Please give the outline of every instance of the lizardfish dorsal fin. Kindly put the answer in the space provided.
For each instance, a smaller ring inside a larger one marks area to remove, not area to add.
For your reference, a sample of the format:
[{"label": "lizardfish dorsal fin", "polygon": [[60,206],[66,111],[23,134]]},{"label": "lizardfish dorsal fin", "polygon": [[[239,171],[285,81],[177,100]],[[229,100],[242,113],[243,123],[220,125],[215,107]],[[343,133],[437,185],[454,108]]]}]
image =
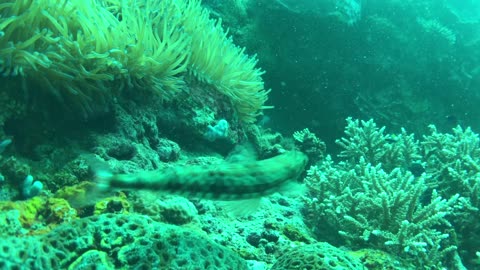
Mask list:
[{"label": "lizardfish dorsal fin", "polygon": [[257,160],[257,154],[255,150],[253,145],[249,143],[245,143],[247,144],[242,144],[235,146],[235,147],[229,154],[226,158],[225,161],[229,163],[238,163],[251,162]]}]

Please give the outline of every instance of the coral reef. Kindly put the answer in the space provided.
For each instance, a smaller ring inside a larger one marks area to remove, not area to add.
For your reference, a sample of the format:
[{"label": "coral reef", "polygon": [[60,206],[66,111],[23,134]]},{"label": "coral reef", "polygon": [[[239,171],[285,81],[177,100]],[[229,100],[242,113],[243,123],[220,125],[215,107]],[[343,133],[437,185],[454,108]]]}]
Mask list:
[{"label": "coral reef", "polygon": [[[359,248],[366,247],[372,247],[386,250],[395,254],[402,254],[416,260],[417,265],[435,265],[447,255],[456,249],[448,238],[453,236],[447,233],[452,226],[448,221],[447,216],[452,214],[458,195],[446,200],[439,196],[436,191],[432,191],[430,203],[421,203],[420,196],[424,195],[427,189],[423,177],[416,178],[409,172],[403,172],[398,168],[387,174],[380,165],[374,167],[364,162],[352,167],[341,167],[333,166],[332,161],[328,160],[320,167],[313,166],[308,172],[307,184],[311,189],[311,198],[306,200],[308,210],[307,215],[311,214],[310,224],[320,224],[314,229],[319,237],[327,237],[339,244],[334,238],[343,239],[350,246]],[[329,236],[323,234],[327,231],[336,233]],[[448,227],[440,231],[436,228],[444,226]]]},{"label": "coral reef", "polygon": [[273,270],[294,269],[312,269],[323,270],[346,269],[362,269],[362,265],[359,259],[352,256],[346,252],[327,243],[318,243],[314,244],[297,247],[287,252],[280,257],[271,269]]},{"label": "coral reef", "polygon": [[[421,1],[295,0],[203,0],[7,0],[0,3],[0,235],[0,269],[144,269],[304,269],[475,269],[479,267],[480,152],[478,99],[480,23],[474,11],[480,5],[464,1]],[[146,184],[138,179],[169,179],[162,189],[145,190]],[[277,108],[256,125],[268,98],[272,97]],[[348,118],[343,139],[340,134],[346,116],[374,118],[377,122]],[[119,185],[118,179],[135,180],[137,185]],[[105,175],[116,176],[105,191]],[[303,184],[293,180],[297,175],[305,176]],[[259,61],[268,73],[258,68]]]},{"label": "coral reef", "polygon": [[[0,267],[8,269],[28,267],[32,269],[65,269],[71,267],[85,268],[100,267],[104,269],[133,268],[153,267],[159,269],[247,269],[246,263],[231,251],[207,240],[199,234],[188,230],[156,222],[147,217],[136,215],[107,214],[88,218],[80,219],[56,228],[50,233],[38,236],[14,237],[5,237],[1,244]],[[109,252],[116,249],[114,253]]]},{"label": "coral reef", "polygon": [[[427,185],[436,188],[441,195],[447,198],[456,194],[460,194],[461,198],[458,206],[451,221],[455,228],[455,233],[458,240],[459,253],[465,262],[475,261],[477,257],[476,253],[480,244],[480,226],[477,221],[480,214],[480,196],[479,192],[480,184],[480,139],[478,134],[473,132],[471,128],[462,128],[459,126],[453,128],[452,133],[440,133],[435,126],[430,125],[430,134],[426,134],[420,143],[423,149],[425,157],[425,169],[428,176]],[[478,267],[478,263],[474,263],[474,267]]]},{"label": "coral reef", "polygon": [[326,144],[322,141],[313,133],[307,128],[303,129],[304,130],[294,132],[293,135],[294,142],[297,148],[301,150],[302,152],[306,153],[309,158],[309,164],[314,164],[320,160],[323,159],[326,152]]},{"label": "coral reef", "polygon": [[43,183],[34,179],[32,175],[27,175],[27,176],[24,181],[22,190],[22,194],[24,198],[30,198],[39,195],[43,188]]},{"label": "coral reef", "polygon": [[13,210],[18,211],[18,220],[23,228],[34,231],[39,228],[58,225],[65,222],[69,222],[77,218],[77,211],[73,208],[70,205],[65,199],[57,198],[49,198],[42,196],[37,196],[25,201],[4,201],[0,202],[0,211],[11,211]]},{"label": "coral reef", "polygon": [[[280,269],[290,264],[314,264],[320,267],[331,267],[332,260],[326,261],[320,255],[308,258],[311,249],[301,247],[307,245],[336,256],[332,263],[340,267],[346,262],[357,266],[361,264],[376,269],[385,266],[389,269],[413,269],[409,265],[420,265],[427,268],[452,267],[460,268],[477,255],[465,251],[475,250],[476,222],[475,189],[462,187],[462,183],[468,186],[476,182],[475,165],[478,153],[478,135],[469,129],[456,128],[453,134],[441,134],[432,125],[432,131],[419,141],[402,129],[400,134],[391,134],[371,121],[347,119],[346,136],[337,142],[345,150],[339,153],[339,162],[323,154],[323,145],[319,139],[307,130],[295,133],[297,143],[312,155],[319,154],[318,163],[311,167],[305,180],[309,193],[301,200],[298,193],[290,197],[276,194],[263,201],[257,212],[238,217],[227,215],[234,209],[226,204],[136,191],[117,192],[98,198],[95,193],[95,185],[89,182],[74,184],[60,181],[69,181],[68,175],[89,175],[84,169],[86,156],[80,155],[57,175],[57,186],[65,185],[52,195],[50,180],[45,180],[47,191],[26,201],[6,202],[0,204],[4,218],[15,227],[2,229],[7,240],[29,253],[47,246],[57,254],[65,254],[58,260],[62,267],[79,267],[84,265],[101,264],[107,268],[132,267],[140,263],[133,254],[144,254],[146,249],[156,251],[144,257],[150,262],[162,265],[161,251],[137,233],[137,227],[147,226],[157,231],[157,227],[167,228],[186,241],[197,231],[203,231],[210,240],[235,251],[234,260],[245,267],[247,260],[261,269],[267,269],[272,265]],[[161,137],[154,126],[131,127],[122,124],[116,133],[97,135],[90,142],[96,154],[114,169],[125,173],[192,165],[215,169],[223,166],[224,158],[201,155],[194,156],[183,147],[175,152],[179,160],[161,161],[159,151],[169,153],[175,142]],[[74,247],[58,252],[56,243],[44,242],[55,234],[65,238],[58,242],[71,243],[62,232],[68,230],[74,237],[80,226],[86,241],[74,243],[82,247],[89,245],[78,259]],[[293,147],[279,135],[268,135],[259,147],[267,150],[277,143],[280,149]],[[122,230],[118,235],[97,240],[89,230],[107,223],[111,231]],[[134,123],[139,120],[147,122],[149,114],[145,111],[138,115],[133,114],[117,123]],[[28,262],[50,266],[49,255],[41,253],[37,259],[26,256]],[[20,261],[18,252],[8,249],[9,258],[4,260],[9,265],[17,265]],[[123,128],[137,132],[134,136],[114,136],[125,132]],[[111,224],[128,219],[131,227]],[[285,252],[295,246],[300,247],[291,251],[297,257],[288,257]],[[348,249],[341,249],[316,242],[319,240]],[[201,248],[184,253],[198,256]],[[247,204],[241,202],[232,207],[249,208]],[[230,156],[229,162],[245,162]],[[172,259],[172,263],[184,263],[182,259]],[[460,171],[463,177],[467,182],[458,181]],[[109,249],[120,250],[114,256]],[[143,230],[144,234],[155,233],[151,230]],[[28,242],[34,243],[27,248],[23,245]],[[22,236],[13,241],[12,235]],[[463,163],[456,162],[461,156]],[[116,116],[122,118],[127,113]]]},{"label": "coral reef", "polygon": [[[459,160],[470,160],[477,157],[478,136],[468,129],[464,131],[459,127],[455,128],[453,135],[438,133],[432,126],[432,135],[426,135],[422,141],[418,141],[404,130],[399,134],[385,134],[385,127],[378,128],[373,121],[359,121],[348,118],[345,133],[347,137],[336,141],[344,149],[339,155],[340,161],[336,162],[329,156],[323,161],[309,169],[305,180],[309,190],[309,195],[306,199],[305,216],[318,238],[337,244],[346,244],[356,248],[371,247],[401,255],[416,265],[427,267],[464,267],[458,256],[464,254],[458,248],[473,240],[458,238],[457,234],[464,235],[464,227],[472,229],[477,225],[467,213],[476,215],[478,208],[474,203],[479,196],[475,191],[475,177],[468,177],[464,173],[473,170],[472,163]],[[462,181],[454,179],[463,173]],[[467,262],[470,255],[463,257],[463,261]]]},{"label": "coral reef", "polygon": [[[222,245],[230,247],[237,253],[245,259],[251,262],[258,262],[265,263],[270,266],[287,250],[292,246],[301,245],[315,242],[302,220],[302,216],[300,210],[303,204],[298,199],[298,195],[284,196],[277,194],[270,197],[263,199],[257,209],[243,215],[233,215],[225,212],[225,204],[205,201],[198,201],[194,203],[199,211],[198,219],[200,228],[209,235],[209,238]],[[239,208],[246,207],[245,203],[242,203]]]},{"label": "coral reef", "polygon": [[132,203],[134,211],[137,213],[145,214],[154,219],[160,221],[170,224],[183,225],[190,223],[196,219],[198,215],[198,211],[192,202],[185,198],[176,196],[170,196],[166,195],[162,196],[148,192],[138,192],[138,194],[132,196]]}]

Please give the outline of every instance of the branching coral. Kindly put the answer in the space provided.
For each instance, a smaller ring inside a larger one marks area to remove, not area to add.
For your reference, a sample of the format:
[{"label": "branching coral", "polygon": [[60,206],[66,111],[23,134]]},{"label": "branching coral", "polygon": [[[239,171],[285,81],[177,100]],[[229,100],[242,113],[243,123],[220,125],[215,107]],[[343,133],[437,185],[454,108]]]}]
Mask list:
[{"label": "branching coral", "polygon": [[441,230],[436,228],[441,227],[452,228],[445,216],[451,213],[455,204],[458,199],[458,195],[446,200],[433,191],[430,202],[421,203],[421,196],[425,194],[426,188],[423,177],[416,178],[409,172],[403,172],[398,168],[389,173],[382,170],[381,165],[373,166],[364,161],[350,170],[334,166],[331,160],[320,167],[312,167],[308,172],[306,182],[315,197],[306,200],[309,210],[314,212],[316,223],[326,223],[330,228],[324,226],[321,230],[338,228],[338,235],[354,247],[373,247],[393,252],[416,261],[416,263],[428,266],[440,265],[443,256],[456,249],[448,240],[449,235],[445,229]]},{"label": "branching coral", "polygon": [[343,148],[339,156],[346,159],[351,162],[358,162],[362,158],[369,163],[375,165],[382,163],[384,169],[389,171],[396,167],[400,166],[405,169],[409,168],[418,163],[421,158],[418,142],[414,138],[413,134],[408,134],[403,128],[401,134],[385,134],[385,127],[377,127],[376,123],[372,120],[366,121],[354,120],[348,117],[345,132],[348,137],[336,140],[336,143]]},{"label": "branching coral", "polygon": [[11,0],[0,4],[0,72],[7,76],[20,75],[35,85],[54,95],[68,105],[74,104],[86,114],[125,87],[152,89],[167,99],[172,98],[184,82],[182,76],[189,71],[208,83],[212,84],[222,93],[229,97],[241,120],[249,122],[253,121],[266,100],[268,91],[263,90],[262,72],[256,66],[257,61],[245,55],[244,50],[235,46],[221,27],[221,23],[210,19],[208,12],[201,7],[198,0],[175,1],[171,0],[63,0],[15,1]]},{"label": "branching coral", "polygon": [[438,132],[434,125],[430,125],[431,134],[423,137],[424,139],[421,144],[425,150],[425,156],[427,163],[426,171],[432,176],[432,181],[440,184],[442,194],[447,196],[458,193],[465,197],[469,198],[474,206],[478,208],[480,207],[479,201],[480,197],[479,191],[480,185],[480,137],[469,128],[464,129],[457,127],[453,129],[453,134],[446,134]]},{"label": "branching coral", "polygon": [[444,133],[440,133],[432,124],[430,127],[430,134],[425,136],[421,143],[424,149],[426,162],[426,171],[430,177],[428,184],[431,186],[437,186],[440,194],[445,197],[451,196],[458,193],[462,196],[462,204],[456,212],[455,218],[451,223],[454,223],[462,251],[462,257],[467,261],[475,262],[477,247],[479,246],[480,228],[478,221],[480,214],[480,137],[470,128],[464,128],[458,127],[454,128],[452,134]]},{"label": "branching coral", "polygon": [[304,153],[308,154],[310,164],[313,164],[324,157],[326,150],[326,144],[322,141],[313,133],[307,128],[300,131],[293,132],[293,137],[295,145]]},{"label": "branching coral", "polygon": [[[474,256],[475,247],[478,229],[478,187],[480,156],[480,138],[470,129],[455,128],[452,135],[439,133],[432,125],[432,135],[425,136],[421,142],[414,140],[413,136],[404,130],[399,134],[387,134],[372,121],[361,121],[349,119],[346,131],[347,136],[337,143],[345,149],[339,155],[343,160],[335,163],[329,156],[319,164],[311,167],[305,180],[309,191],[309,196],[306,200],[305,214],[315,233],[324,240],[347,243],[356,247],[373,247],[399,254],[410,260],[418,266],[437,269],[444,267],[459,269]],[[468,249],[456,252],[458,247]]]}]

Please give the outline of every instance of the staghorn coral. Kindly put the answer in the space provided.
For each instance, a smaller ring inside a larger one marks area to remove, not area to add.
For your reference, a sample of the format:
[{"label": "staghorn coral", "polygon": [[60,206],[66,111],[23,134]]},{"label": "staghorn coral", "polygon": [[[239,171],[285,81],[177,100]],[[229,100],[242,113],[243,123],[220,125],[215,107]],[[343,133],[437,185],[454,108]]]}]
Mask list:
[{"label": "staghorn coral", "polygon": [[461,207],[458,207],[452,222],[456,228],[456,233],[459,240],[459,247],[463,261],[471,263],[470,268],[478,267],[477,256],[476,251],[478,251],[480,232],[480,227],[478,220],[480,213],[480,139],[478,134],[468,127],[464,129],[459,126],[455,127],[452,133],[440,133],[435,126],[430,125],[430,134],[425,135],[421,143],[425,153],[426,165],[426,172],[430,177],[428,184],[432,186],[438,186],[438,191],[442,196],[447,197],[457,193],[461,195]]},{"label": "staghorn coral", "polygon": [[293,134],[294,143],[302,152],[307,154],[309,158],[309,164],[313,164],[320,160],[324,157],[326,150],[326,144],[307,128],[300,131],[295,131]]},{"label": "staghorn coral", "polygon": [[426,165],[426,170],[431,176],[433,181],[440,184],[442,195],[447,196],[458,193],[469,199],[474,207],[479,208],[480,206],[479,201],[480,197],[478,189],[480,188],[480,139],[478,134],[474,133],[471,128],[462,129],[459,125],[453,129],[453,134],[447,134],[438,132],[435,126],[430,125],[430,134],[425,136],[421,143],[425,151]]},{"label": "staghorn coral", "polygon": [[321,167],[312,166],[305,180],[310,190],[311,198],[306,198],[307,212],[315,217],[309,220],[312,224],[325,224],[316,228],[320,236],[325,230],[336,231],[336,236],[356,247],[372,247],[400,254],[411,260],[415,260],[417,264],[430,266],[435,265],[440,265],[443,257],[456,249],[447,239],[451,236],[446,229],[436,229],[440,227],[452,228],[451,224],[446,217],[451,214],[459,196],[455,196],[447,200],[439,196],[436,191],[432,192],[430,202],[421,203],[421,197],[426,191],[423,177],[416,178],[409,172],[404,172],[398,168],[389,173],[385,172],[380,165],[374,166],[363,161],[354,167],[341,167],[345,164],[335,165],[329,158]]},{"label": "staghorn coral", "polygon": [[[416,141],[413,136],[404,130],[399,134],[384,134],[385,128],[378,128],[373,121],[360,121],[349,118],[346,130],[347,137],[338,142],[344,149],[339,155],[340,161],[335,163],[329,155],[324,161],[310,168],[305,179],[309,192],[304,213],[307,220],[318,237],[340,244],[348,243],[357,248],[371,247],[398,254],[418,266],[437,269],[443,267],[463,269],[463,264],[469,260],[460,249],[475,250],[468,245],[474,246],[475,240],[464,239],[465,230],[478,231],[475,219],[479,212],[475,205],[475,182],[478,175],[475,170],[479,141],[478,136],[469,129],[455,128],[454,135],[438,133],[432,126],[432,134],[424,137],[423,141]],[[473,232],[471,239],[477,239]]]},{"label": "staghorn coral", "polygon": [[230,99],[240,119],[251,123],[264,107],[268,92],[263,89],[262,71],[255,67],[257,60],[244,54],[244,50],[235,46],[221,27],[221,23],[209,19],[209,13],[200,6],[200,1],[194,0],[175,1],[171,0],[120,1],[116,0],[65,0],[11,1],[0,4],[0,72],[7,76],[19,76],[28,83],[27,88],[37,88],[52,94],[66,105],[72,106],[86,116],[103,108],[122,88],[152,89],[166,99],[172,99],[177,92],[183,90],[184,78],[187,72],[212,85]]},{"label": "staghorn coral", "polygon": [[389,171],[396,167],[400,166],[405,169],[409,169],[421,162],[420,148],[417,140],[415,140],[413,134],[407,134],[406,130],[402,128],[401,134],[385,134],[385,127],[377,127],[376,123],[371,119],[368,121],[363,121],[355,120],[349,117],[347,120],[347,126],[344,133],[349,136],[346,138],[337,139],[336,143],[343,149],[338,157],[344,158],[350,162],[357,163],[362,159],[373,165],[382,164],[383,168]]}]

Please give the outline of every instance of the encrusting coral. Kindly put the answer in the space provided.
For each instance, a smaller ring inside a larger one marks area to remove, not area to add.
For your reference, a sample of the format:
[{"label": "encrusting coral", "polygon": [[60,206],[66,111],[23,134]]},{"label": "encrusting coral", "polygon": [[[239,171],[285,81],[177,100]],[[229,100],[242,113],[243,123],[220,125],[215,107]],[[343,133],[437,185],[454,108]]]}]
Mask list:
[{"label": "encrusting coral", "polygon": [[166,99],[170,99],[183,89],[184,75],[192,74],[202,81],[212,85],[221,93],[229,97],[241,121],[252,122],[264,106],[269,91],[264,90],[261,70],[255,67],[257,63],[256,57],[249,57],[227,37],[227,33],[221,28],[220,21],[211,20],[207,11],[202,8],[199,0],[137,0],[41,0],[37,1],[29,0],[15,1],[11,0],[0,4],[0,71],[5,76],[20,76],[28,81],[27,88],[38,87],[53,95],[69,106],[73,105],[85,115],[97,110],[122,89],[128,87],[143,89],[152,89]]}]

